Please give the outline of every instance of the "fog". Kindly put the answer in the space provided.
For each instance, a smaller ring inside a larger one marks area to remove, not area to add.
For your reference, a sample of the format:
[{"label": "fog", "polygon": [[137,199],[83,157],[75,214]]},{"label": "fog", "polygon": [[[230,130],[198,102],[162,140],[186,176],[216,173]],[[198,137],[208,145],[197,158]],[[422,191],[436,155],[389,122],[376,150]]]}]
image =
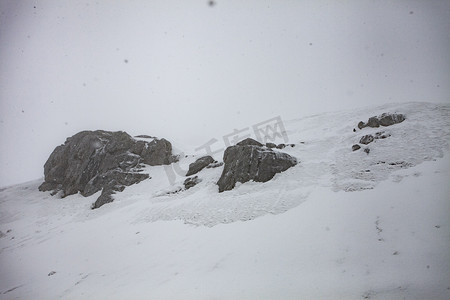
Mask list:
[{"label": "fog", "polygon": [[450,1],[140,1],[1,1],[0,5],[0,186],[36,179],[43,176],[43,165],[53,149],[68,137],[82,130],[123,130],[133,135],[147,134],[166,138],[185,150],[193,149],[233,131],[279,116],[284,120],[325,112],[386,103],[415,101],[450,102],[450,34]]}]

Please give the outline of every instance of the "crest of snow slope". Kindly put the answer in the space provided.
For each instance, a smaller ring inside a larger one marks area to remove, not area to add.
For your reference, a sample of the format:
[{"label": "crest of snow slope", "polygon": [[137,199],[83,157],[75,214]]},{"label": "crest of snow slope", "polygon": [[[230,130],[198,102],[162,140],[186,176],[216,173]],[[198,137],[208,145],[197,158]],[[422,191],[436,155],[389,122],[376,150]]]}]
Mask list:
[{"label": "crest of snow slope", "polygon": [[[130,187],[116,197],[116,201],[97,210],[88,209],[98,194],[85,198],[75,194],[61,200],[36,190],[41,181],[2,189],[0,193],[0,294],[2,299],[312,299],[450,299],[450,269],[450,216],[449,106],[413,103],[319,115],[285,123],[291,143],[298,145],[284,150],[300,160],[299,165],[275,176],[274,180],[264,183],[246,183],[231,191],[218,194],[215,184],[222,168],[204,170],[199,175],[203,180],[200,185],[178,194],[164,195],[165,191],[173,191],[185,179],[180,177],[173,187],[169,184],[164,167],[152,167],[147,169],[153,179]],[[352,152],[350,147],[373,129],[352,132],[357,122],[386,111],[405,113],[408,121],[381,130],[389,131],[391,138],[372,142],[369,156],[362,151]],[[196,158],[190,157],[182,160],[183,168]],[[187,226],[182,223],[190,223],[209,226]],[[180,220],[173,222],[155,222],[159,220]],[[250,222],[233,222],[255,218]],[[388,164],[401,161],[405,164]]]}]

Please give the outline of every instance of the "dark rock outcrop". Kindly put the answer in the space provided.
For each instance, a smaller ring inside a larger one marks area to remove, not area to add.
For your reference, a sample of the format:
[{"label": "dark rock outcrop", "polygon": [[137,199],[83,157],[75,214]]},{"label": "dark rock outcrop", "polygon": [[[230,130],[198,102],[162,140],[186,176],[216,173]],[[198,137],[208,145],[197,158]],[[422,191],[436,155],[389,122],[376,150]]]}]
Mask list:
[{"label": "dark rock outcrop", "polygon": [[383,131],[375,133],[374,139],[383,139],[387,138],[391,136],[390,134],[386,133]]},{"label": "dark rock outcrop", "polygon": [[372,128],[376,128],[380,126],[379,120],[378,117],[374,117],[376,116],[369,118],[367,124],[365,125]]},{"label": "dark rock outcrop", "polygon": [[104,188],[101,194],[93,204],[92,204],[91,208],[94,209],[98,208],[104,205],[105,204],[110,203],[114,201],[114,198],[111,196],[116,193],[115,192],[114,190],[108,188]]},{"label": "dark rock outcrop", "polygon": [[195,174],[199,172],[206,167],[211,164],[215,162],[215,160],[210,156],[205,156],[198,159],[194,162],[189,165],[189,169],[187,173],[186,172],[186,176],[190,176]]},{"label": "dark rock outcrop", "polygon": [[265,182],[273,178],[276,173],[280,173],[297,164],[296,158],[292,157],[288,154],[266,148],[256,141],[247,139],[234,146],[229,147],[225,150],[224,157],[224,169],[220,178],[217,183],[219,187],[219,192],[234,189],[236,182],[244,183],[253,180],[259,182]]},{"label": "dark rock outcrop", "polygon": [[368,144],[374,141],[374,137],[371,135],[367,135],[363,136],[360,140],[359,143],[367,145]]},{"label": "dark rock outcrop", "polygon": [[99,131],[83,131],[68,138],[64,144],[55,148],[44,166],[45,182],[39,187],[39,191],[46,191],[61,192],[62,197],[80,192],[84,196],[89,196],[101,190],[102,194],[93,206],[95,208],[112,201],[111,195],[118,191],[122,191],[125,187],[149,178],[149,174],[141,174],[143,163],[153,165],[169,164],[174,161],[171,143],[164,139],[154,139],[150,142],[136,140],[124,132],[112,132],[97,130]]},{"label": "dark rock outcrop", "polygon": [[184,185],[186,190],[196,185],[201,182],[201,179],[197,177],[199,176],[193,176],[195,177],[191,177],[187,178],[184,182]]},{"label": "dark rock outcrop", "polygon": [[403,114],[396,114],[384,113],[380,116],[374,116],[370,118],[369,119],[367,123],[362,122],[362,121],[358,123],[358,128],[361,129],[368,127],[376,128],[382,126],[390,126],[399,123],[403,122],[406,118]]},{"label": "dark rock outcrop", "polygon": [[172,146],[170,142],[163,138],[161,139],[154,139],[150,142],[142,141],[135,141],[135,145],[130,149],[132,153],[139,155],[142,159],[142,162],[151,166],[162,165],[167,165],[177,160],[172,154]]},{"label": "dark rock outcrop", "polygon": [[283,143],[278,145],[268,142],[270,143],[266,143],[266,147],[273,149],[272,148],[282,149],[289,146],[291,147],[295,147],[295,144],[283,144]]},{"label": "dark rock outcrop", "polygon": [[352,151],[355,151],[360,149],[362,147],[357,144],[354,144],[352,147]]},{"label": "dark rock outcrop", "polygon": [[366,135],[361,138],[359,142],[359,143],[367,145],[375,140],[380,139],[384,139],[390,137],[391,135],[382,131],[383,132],[379,132],[375,133],[375,136],[371,135]]},{"label": "dark rock outcrop", "polygon": [[237,143],[236,146],[257,146],[261,147],[264,145],[259,142],[251,138],[247,138]]}]

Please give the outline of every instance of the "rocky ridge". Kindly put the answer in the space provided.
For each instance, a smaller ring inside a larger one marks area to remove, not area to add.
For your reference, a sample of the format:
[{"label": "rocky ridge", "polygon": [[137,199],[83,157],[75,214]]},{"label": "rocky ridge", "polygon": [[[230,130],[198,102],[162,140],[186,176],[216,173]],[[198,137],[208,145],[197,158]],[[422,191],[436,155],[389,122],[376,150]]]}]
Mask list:
[{"label": "rocky ridge", "polygon": [[124,132],[111,132],[99,130],[95,131],[83,131],[68,138],[64,144],[55,148],[44,166],[45,181],[39,187],[39,191],[52,191],[53,195],[58,194],[63,197],[80,192],[85,198],[101,190],[101,195],[93,205],[95,209],[106,203],[113,201],[112,195],[123,190],[127,186],[137,183],[149,178],[148,174],[141,173],[144,164],[157,165],[169,164],[177,159],[172,154],[172,146],[170,142],[164,139],[148,138],[149,141],[135,139]]}]

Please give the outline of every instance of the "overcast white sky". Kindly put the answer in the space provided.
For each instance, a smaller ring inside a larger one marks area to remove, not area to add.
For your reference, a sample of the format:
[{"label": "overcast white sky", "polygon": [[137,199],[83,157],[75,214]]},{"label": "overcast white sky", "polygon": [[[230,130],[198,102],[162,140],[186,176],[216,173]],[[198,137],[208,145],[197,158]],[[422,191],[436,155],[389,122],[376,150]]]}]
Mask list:
[{"label": "overcast white sky", "polygon": [[68,137],[82,130],[123,130],[133,134],[148,134],[167,138],[173,142],[198,147],[211,139],[277,116],[286,120],[316,113],[391,102],[425,101],[450,103],[450,1],[309,1],[217,0],[213,6],[202,0],[197,1],[32,1],[0,0],[0,186],[36,179],[43,176],[43,165],[53,149]]}]

